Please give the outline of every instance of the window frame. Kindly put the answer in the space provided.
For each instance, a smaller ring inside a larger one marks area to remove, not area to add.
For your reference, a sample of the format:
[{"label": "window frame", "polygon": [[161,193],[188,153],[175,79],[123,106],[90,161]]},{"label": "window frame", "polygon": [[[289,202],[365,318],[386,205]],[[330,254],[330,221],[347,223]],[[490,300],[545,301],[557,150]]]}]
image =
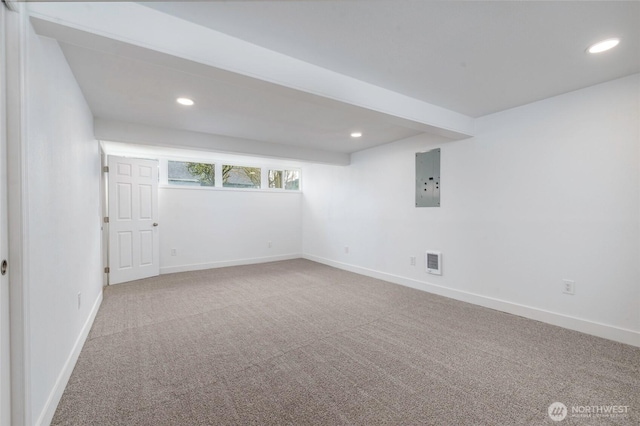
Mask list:
[{"label": "window frame", "polygon": [[[164,188],[213,191],[211,190],[236,191],[273,192],[302,193],[302,169],[298,167],[291,167],[279,165],[267,165],[256,163],[241,161],[206,158],[164,156],[159,159],[160,172],[159,175],[159,187]],[[196,163],[210,164],[214,166],[214,186],[189,185],[180,185],[169,181],[168,171],[169,161],[187,163],[191,162]],[[237,167],[259,168],[261,176],[260,187],[235,187],[223,186],[223,165],[229,165]],[[287,171],[294,171],[298,173],[299,189],[285,189],[285,179]],[[269,171],[278,171],[282,173],[282,188],[269,188]]]}]

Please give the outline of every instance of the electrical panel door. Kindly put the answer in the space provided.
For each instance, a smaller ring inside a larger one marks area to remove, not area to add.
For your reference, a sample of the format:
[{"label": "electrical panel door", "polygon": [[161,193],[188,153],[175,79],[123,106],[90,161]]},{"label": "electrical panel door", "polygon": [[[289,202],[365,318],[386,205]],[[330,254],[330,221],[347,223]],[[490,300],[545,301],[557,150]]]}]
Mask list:
[{"label": "electrical panel door", "polygon": [[440,149],[434,149],[426,152],[416,153],[416,207],[440,207],[440,158],[441,154]]}]

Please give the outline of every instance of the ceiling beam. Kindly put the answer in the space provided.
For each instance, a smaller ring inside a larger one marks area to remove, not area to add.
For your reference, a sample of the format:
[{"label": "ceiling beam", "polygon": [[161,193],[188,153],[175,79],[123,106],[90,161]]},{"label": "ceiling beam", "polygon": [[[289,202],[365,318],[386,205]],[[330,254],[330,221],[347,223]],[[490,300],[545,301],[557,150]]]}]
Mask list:
[{"label": "ceiling beam", "polygon": [[326,151],[304,147],[251,140],[234,137],[159,127],[142,124],[95,118],[94,123],[94,134],[97,140],[157,146],[170,148],[193,149],[207,151],[256,156],[270,158],[286,159],[298,161],[337,165],[350,165],[350,154],[331,151]]},{"label": "ceiling beam", "polygon": [[468,116],[391,91],[273,51],[133,2],[79,3],[68,2],[54,3],[29,3],[30,15],[40,19],[203,64],[233,73],[286,87],[298,91],[303,97],[305,93],[377,112],[406,123],[411,121],[413,128],[454,139],[463,139],[473,135],[474,119]]}]

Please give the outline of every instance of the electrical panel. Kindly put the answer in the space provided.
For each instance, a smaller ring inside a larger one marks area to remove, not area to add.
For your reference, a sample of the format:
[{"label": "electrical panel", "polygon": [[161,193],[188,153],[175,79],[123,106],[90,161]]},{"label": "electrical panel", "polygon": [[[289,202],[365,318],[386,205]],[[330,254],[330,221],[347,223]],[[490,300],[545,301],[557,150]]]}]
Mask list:
[{"label": "electrical panel", "polygon": [[440,207],[440,158],[441,154],[440,149],[434,149],[426,152],[416,153],[416,207]]}]

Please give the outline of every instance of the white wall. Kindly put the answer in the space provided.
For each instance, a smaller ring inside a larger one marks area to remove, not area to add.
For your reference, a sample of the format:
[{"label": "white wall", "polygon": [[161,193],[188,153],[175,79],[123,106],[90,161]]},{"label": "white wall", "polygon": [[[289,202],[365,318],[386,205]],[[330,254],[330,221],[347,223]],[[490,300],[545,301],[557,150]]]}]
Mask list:
[{"label": "white wall", "polygon": [[[423,135],[352,155],[352,164],[348,167],[316,165],[306,168],[303,204],[303,253],[309,258],[464,300],[523,315],[640,346],[640,214],[639,109],[639,75],[628,77],[478,119],[475,138],[452,142]],[[415,153],[437,147],[442,148],[442,208],[414,208]],[[443,251],[443,277],[424,273],[424,251],[430,248]],[[561,279],[576,281],[576,293],[572,296],[561,294]],[[409,256],[418,256],[418,266],[409,266]]]},{"label": "white wall", "polygon": [[[262,168],[264,178],[268,169],[287,170],[300,170],[305,163],[281,159],[170,147],[145,145],[108,141],[101,141],[102,148],[107,155],[154,159],[159,161],[160,172],[159,201],[160,268],[161,274],[297,258],[302,256],[302,193],[297,191],[261,189],[235,189],[219,187],[187,187],[168,184],[167,161],[197,161],[215,164],[232,164]],[[303,172],[300,179],[303,187],[305,177]],[[171,255],[171,249],[176,249],[176,256]]]},{"label": "white wall", "polygon": [[[28,320],[30,384],[31,423],[49,423],[70,374],[102,295],[99,194],[100,164],[98,145],[93,136],[92,115],[60,49],[55,41],[37,36],[31,28],[28,39],[27,118],[26,160],[27,230],[26,240],[27,252]],[[77,293],[82,293],[82,306],[78,308]]]},{"label": "white wall", "polygon": [[[184,188],[165,186],[159,189],[160,241],[160,257],[161,273],[165,273],[301,257],[302,231],[301,192],[277,192],[244,190]],[[176,248],[177,256],[171,256],[171,248]]]}]

